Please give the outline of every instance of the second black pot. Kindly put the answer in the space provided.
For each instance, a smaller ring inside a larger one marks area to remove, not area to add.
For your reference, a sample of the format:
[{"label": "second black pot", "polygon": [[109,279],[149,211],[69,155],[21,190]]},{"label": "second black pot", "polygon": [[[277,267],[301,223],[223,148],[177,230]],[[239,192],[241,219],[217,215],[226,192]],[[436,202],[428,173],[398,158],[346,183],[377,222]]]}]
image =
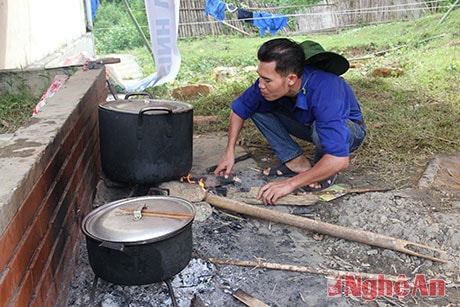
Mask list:
[{"label": "second black pot", "polygon": [[[82,230],[85,235],[89,261],[92,269],[97,276],[112,283],[124,285],[143,285],[167,280],[182,270],[190,262],[192,249],[192,224],[195,212],[193,205],[182,199],[168,196],[146,196],[119,200],[102,206],[89,213],[82,222]],[[179,218],[152,216],[148,215],[149,210],[167,214],[184,215]],[[130,209],[138,209],[140,215],[136,217],[136,211],[126,215]]]},{"label": "second black pot", "polygon": [[134,184],[148,184],[177,179],[188,174],[192,166],[193,136],[193,106],[183,102],[163,100],[155,100],[148,96],[144,99],[129,99],[133,95],[150,95],[143,93],[134,93],[126,96],[124,100],[119,100],[101,103],[98,108],[101,163],[104,174],[112,180]]}]

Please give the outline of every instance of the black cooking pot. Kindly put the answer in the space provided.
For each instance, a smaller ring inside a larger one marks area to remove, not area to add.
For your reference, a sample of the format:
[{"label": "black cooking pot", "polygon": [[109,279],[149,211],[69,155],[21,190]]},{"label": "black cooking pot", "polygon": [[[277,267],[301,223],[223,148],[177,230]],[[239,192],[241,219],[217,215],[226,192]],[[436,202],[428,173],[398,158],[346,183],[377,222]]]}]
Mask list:
[{"label": "black cooking pot", "polygon": [[[125,96],[124,100],[107,101],[100,104],[98,109],[101,162],[102,169],[105,175],[112,180],[120,182],[139,184],[148,184],[162,182],[179,178],[188,174],[192,166],[193,136],[193,106],[183,102],[163,100],[153,100],[149,93],[132,93]],[[146,97],[145,99],[129,99],[134,95],[140,95]]]},{"label": "black cooking pot", "polygon": [[192,247],[192,224],[195,214],[194,206],[181,198],[166,196],[147,196],[123,199],[106,204],[90,212],[84,219],[82,225],[82,230],[85,235],[89,261],[92,269],[97,276],[114,284],[127,285],[142,285],[167,280],[182,270],[190,262]]}]

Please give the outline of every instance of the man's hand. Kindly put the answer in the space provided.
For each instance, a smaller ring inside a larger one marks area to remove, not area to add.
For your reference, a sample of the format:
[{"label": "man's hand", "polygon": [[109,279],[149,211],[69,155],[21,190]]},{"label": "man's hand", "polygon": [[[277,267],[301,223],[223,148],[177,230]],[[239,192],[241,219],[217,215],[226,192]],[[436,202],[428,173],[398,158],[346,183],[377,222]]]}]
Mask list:
[{"label": "man's hand", "polygon": [[232,173],[232,170],[235,162],[234,161],[234,155],[232,154],[228,154],[226,153],[221,159],[218,164],[214,172],[215,175],[220,175],[227,179]]},{"label": "man's hand", "polygon": [[224,155],[219,162],[214,172],[215,175],[221,175],[227,178],[232,174],[232,170],[235,163],[235,149],[238,137],[241,130],[243,126],[244,120],[237,115],[232,111],[230,115],[229,126],[229,132],[226,151]]},{"label": "man's hand", "polygon": [[295,190],[293,187],[288,178],[288,180],[279,181],[271,182],[267,184],[260,188],[258,193],[257,198],[262,200],[264,204],[269,205],[275,205],[278,199],[291,193]]},{"label": "man's hand", "polygon": [[277,200],[301,187],[307,186],[318,187],[319,182],[348,167],[349,161],[349,157],[337,157],[327,154],[325,154],[312,168],[293,177],[282,181],[277,181],[269,183],[260,188],[257,198],[262,200],[264,204],[271,205],[275,205]]}]

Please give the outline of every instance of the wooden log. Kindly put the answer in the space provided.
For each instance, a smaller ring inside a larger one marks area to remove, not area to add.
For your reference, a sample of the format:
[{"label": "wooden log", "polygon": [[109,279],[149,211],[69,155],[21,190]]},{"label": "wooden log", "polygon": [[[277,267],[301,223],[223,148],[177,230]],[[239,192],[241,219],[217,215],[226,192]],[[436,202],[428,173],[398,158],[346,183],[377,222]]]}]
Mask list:
[{"label": "wooden log", "polygon": [[[395,189],[393,188],[360,188],[350,189],[335,185],[334,185],[325,190],[317,192],[299,192],[286,195],[278,200],[276,206],[310,206],[315,204],[319,201],[331,201],[348,194],[356,194],[372,192],[385,192]],[[230,190],[227,193],[227,197],[246,203],[257,205],[263,205],[262,201],[256,198],[260,187],[251,187],[249,191],[245,192]]]},{"label": "wooden log", "polygon": [[[310,206],[316,204],[320,200],[320,196],[310,193],[300,193],[296,194],[289,194],[283,197],[278,200],[276,206]],[[248,192],[244,192],[232,191],[231,190],[227,191],[227,197],[240,201],[247,203],[258,205],[263,205],[262,201],[257,199],[258,187],[252,187]]]},{"label": "wooden log", "polygon": [[[274,222],[281,223],[332,236],[362,243],[370,245],[393,250],[437,262],[446,263],[448,262],[445,260],[432,255],[445,256],[445,252],[439,249],[420,244],[375,233],[345,227],[318,221],[290,214],[250,205],[230,199],[206,193],[204,200],[215,207],[261,218]],[[421,252],[431,253],[434,255],[425,254]]]}]

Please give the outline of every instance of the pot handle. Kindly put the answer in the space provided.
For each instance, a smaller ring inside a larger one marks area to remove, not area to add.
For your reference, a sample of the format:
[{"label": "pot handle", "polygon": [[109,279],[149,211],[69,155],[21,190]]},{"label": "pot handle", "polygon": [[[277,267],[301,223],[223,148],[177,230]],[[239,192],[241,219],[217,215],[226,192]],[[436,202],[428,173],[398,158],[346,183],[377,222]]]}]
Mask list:
[{"label": "pot handle", "polygon": [[173,110],[169,108],[165,107],[147,107],[140,110],[138,116],[137,138],[137,139],[141,140],[143,137],[143,117],[144,113],[151,111],[163,111],[168,112],[169,115],[166,120],[167,122],[167,128],[166,133],[167,137],[171,137],[172,135],[172,122],[171,117],[172,119]]},{"label": "pot handle", "polygon": [[106,241],[102,241],[99,245],[101,247],[103,247],[118,251],[123,252],[124,252],[125,246],[124,244],[120,243],[110,242]]},{"label": "pot handle", "polygon": [[124,99],[127,100],[129,97],[134,96],[148,96],[149,99],[153,99],[153,97],[151,93],[147,92],[132,92],[134,93],[130,93],[126,94]]}]

